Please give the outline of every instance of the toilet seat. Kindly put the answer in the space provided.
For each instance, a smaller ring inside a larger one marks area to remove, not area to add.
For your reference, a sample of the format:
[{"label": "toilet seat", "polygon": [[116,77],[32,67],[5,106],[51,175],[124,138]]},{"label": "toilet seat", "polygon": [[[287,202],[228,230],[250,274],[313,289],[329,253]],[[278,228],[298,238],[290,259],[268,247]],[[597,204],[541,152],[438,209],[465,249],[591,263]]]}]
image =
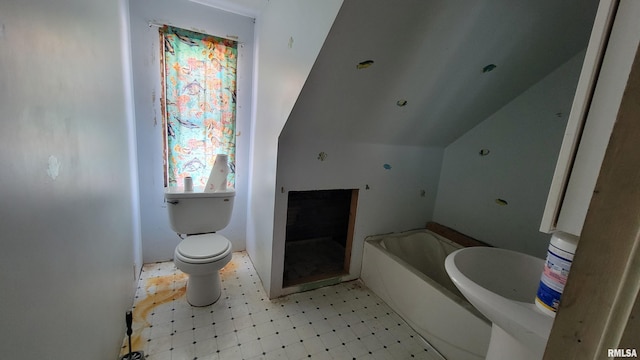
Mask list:
[{"label": "toilet seat", "polygon": [[177,257],[182,261],[187,263],[196,264],[210,263],[222,259],[230,253],[231,249],[231,244],[229,240],[223,236],[213,233],[208,234],[190,235],[176,246],[175,256]]}]

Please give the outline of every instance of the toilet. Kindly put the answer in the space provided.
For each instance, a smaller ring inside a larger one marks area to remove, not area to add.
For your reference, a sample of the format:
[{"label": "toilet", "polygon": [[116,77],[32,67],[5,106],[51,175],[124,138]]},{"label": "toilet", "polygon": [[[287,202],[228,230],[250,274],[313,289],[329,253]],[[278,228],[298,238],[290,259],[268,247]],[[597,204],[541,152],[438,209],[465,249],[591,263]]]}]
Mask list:
[{"label": "toilet", "polygon": [[207,306],[213,304],[221,297],[221,286],[219,272],[232,259],[232,246],[229,240],[216,232],[227,226],[230,220],[235,196],[235,191],[231,189],[213,192],[204,192],[200,189],[186,193],[182,188],[170,188],[166,190],[165,195],[171,228],[183,239],[177,246],[174,253],[174,262],[177,268],[188,275],[186,296],[189,303],[193,306]]}]

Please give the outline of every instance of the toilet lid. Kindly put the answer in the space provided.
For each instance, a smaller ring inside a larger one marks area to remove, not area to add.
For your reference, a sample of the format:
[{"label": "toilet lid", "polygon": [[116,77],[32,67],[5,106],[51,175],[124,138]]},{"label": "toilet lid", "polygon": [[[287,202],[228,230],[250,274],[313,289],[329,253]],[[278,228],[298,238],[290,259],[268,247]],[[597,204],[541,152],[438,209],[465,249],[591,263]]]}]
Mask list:
[{"label": "toilet lid", "polygon": [[220,235],[212,233],[210,234],[205,234],[188,236],[187,238],[180,242],[176,249],[179,254],[185,257],[193,259],[204,259],[216,257],[228,251],[231,245],[228,239]]}]

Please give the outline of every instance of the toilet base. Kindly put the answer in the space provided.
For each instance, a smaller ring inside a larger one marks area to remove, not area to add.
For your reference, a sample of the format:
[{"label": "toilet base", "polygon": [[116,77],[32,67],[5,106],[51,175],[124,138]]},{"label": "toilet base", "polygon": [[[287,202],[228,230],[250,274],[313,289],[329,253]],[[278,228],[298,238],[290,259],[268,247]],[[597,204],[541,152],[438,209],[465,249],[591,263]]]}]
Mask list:
[{"label": "toilet base", "polygon": [[219,271],[231,261],[232,255],[230,243],[226,251],[215,258],[215,261],[209,262],[199,262],[203,260],[198,258],[192,259],[186,258],[179,253],[177,246],[174,256],[174,262],[176,268],[188,275],[186,290],[187,302],[193,306],[200,307],[211,305],[219,299],[221,294],[221,281]]},{"label": "toilet base", "polygon": [[218,272],[217,271],[212,274],[202,275],[189,275],[186,287],[187,287],[186,294],[187,300],[190,305],[198,307],[208,306],[216,302],[220,298],[221,292],[221,280]]}]

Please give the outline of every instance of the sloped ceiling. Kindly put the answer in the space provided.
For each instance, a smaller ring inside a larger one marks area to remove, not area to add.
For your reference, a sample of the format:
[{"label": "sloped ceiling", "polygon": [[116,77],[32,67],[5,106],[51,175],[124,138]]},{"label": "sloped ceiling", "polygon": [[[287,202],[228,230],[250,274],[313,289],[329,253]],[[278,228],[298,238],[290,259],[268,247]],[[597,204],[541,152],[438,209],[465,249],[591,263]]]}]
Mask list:
[{"label": "sloped ceiling", "polygon": [[249,17],[256,18],[267,4],[268,0],[190,0],[190,1],[204,5],[209,6],[229,12]]},{"label": "sloped ceiling", "polygon": [[[399,145],[430,146],[446,146],[586,47],[597,7],[598,0],[345,0],[283,131],[281,138],[288,136],[322,136],[338,140]],[[359,70],[355,66],[364,60],[373,60],[374,64],[368,68]],[[406,107],[396,106],[397,100],[406,100]],[[496,66],[492,71],[482,72],[487,65]]]}]

